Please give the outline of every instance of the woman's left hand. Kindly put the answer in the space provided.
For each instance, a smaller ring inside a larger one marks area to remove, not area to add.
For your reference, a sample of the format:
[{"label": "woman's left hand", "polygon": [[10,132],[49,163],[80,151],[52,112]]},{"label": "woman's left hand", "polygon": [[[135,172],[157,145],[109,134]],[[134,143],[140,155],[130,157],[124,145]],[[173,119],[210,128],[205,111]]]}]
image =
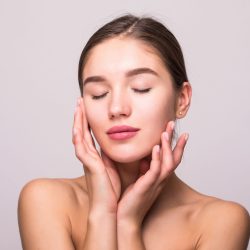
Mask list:
[{"label": "woman's left hand", "polygon": [[179,138],[174,149],[172,150],[171,144],[174,126],[174,122],[170,121],[167,125],[166,131],[163,132],[161,136],[161,150],[159,145],[154,145],[152,152],[152,159],[150,163],[147,160],[143,159],[140,166],[140,175],[136,182],[130,185],[123,194],[118,204],[117,219],[119,224],[124,224],[136,227],[140,227],[146,214],[162,190],[166,181],[169,176],[177,167],[181,161],[185,146],[188,138],[188,134],[182,134]]}]

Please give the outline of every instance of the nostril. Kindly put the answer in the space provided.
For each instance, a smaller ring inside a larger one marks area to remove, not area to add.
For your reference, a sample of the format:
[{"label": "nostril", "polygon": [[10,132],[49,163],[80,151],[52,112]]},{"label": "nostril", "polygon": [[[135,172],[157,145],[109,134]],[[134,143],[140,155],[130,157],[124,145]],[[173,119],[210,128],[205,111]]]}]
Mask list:
[{"label": "nostril", "polygon": [[128,116],[130,112],[129,109],[125,108],[116,108],[109,111],[109,116],[110,118],[114,118],[122,116]]}]

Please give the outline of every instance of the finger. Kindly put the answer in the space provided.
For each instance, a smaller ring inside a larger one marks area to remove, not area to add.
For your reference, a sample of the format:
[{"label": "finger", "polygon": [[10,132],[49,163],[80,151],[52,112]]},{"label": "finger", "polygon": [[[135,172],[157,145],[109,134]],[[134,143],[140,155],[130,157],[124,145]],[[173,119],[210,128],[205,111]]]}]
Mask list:
[{"label": "finger", "polygon": [[91,137],[92,143],[96,150],[96,145],[92,135],[91,132],[91,128],[88,122],[87,121],[88,126],[88,130]]},{"label": "finger", "polygon": [[82,131],[81,121],[81,117],[79,105],[77,105],[74,116],[73,132],[72,137],[72,141],[74,145],[75,149],[75,154],[80,161],[85,165],[88,164],[89,159],[88,159],[89,157],[94,155],[92,152],[91,155],[89,149],[83,138]]},{"label": "finger", "polygon": [[87,129],[88,127],[86,120],[85,112],[85,108],[83,102],[82,97],[79,97],[77,101],[77,103],[79,107],[82,114],[82,125],[83,129]]},{"label": "finger", "polygon": [[167,177],[173,170],[174,169],[174,165],[173,154],[171,146],[169,139],[170,137],[167,131],[161,134],[162,151],[161,168],[161,174],[160,181],[161,181]]},{"label": "finger", "polygon": [[152,174],[154,176],[158,176],[160,173],[160,154],[161,152],[160,147],[159,145],[155,145],[153,148],[152,153],[152,159],[150,165],[149,171],[147,172],[151,172],[148,174]]},{"label": "finger", "polygon": [[78,140],[81,138],[75,136],[77,135],[75,134],[79,135],[77,133],[82,130],[82,127],[78,124],[80,123],[79,118],[80,120],[79,113],[79,104],[77,101],[77,103],[74,114],[74,118],[72,132],[72,143],[75,144],[75,140],[78,139]]},{"label": "finger", "polygon": [[117,199],[119,199],[121,192],[121,183],[119,175],[113,161],[101,150],[101,155],[106,169],[108,174],[109,180],[111,181],[113,190],[116,194]]},{"label": "finger", "polygon": [[172,144],[173,134],[175,126],[175,122],[172,120],[173,121],[169,121],[166,128],[166,132],[168,133],[169,137],[169,141],[171,146]]},{"label": "finger", "polygon": [[79,128],[75,127],[73,129],[73,139],[72,139],[75,149],[75,154],[80,161],[84,164],[85,164],[84,162],[84,158],[83,156],[87,153],[86,146],[82,138],[81,132]]},{"label": "finger", "polygon": [[173,151],[174,163],[177,167],[180,163],[183,155],[184,149],[186,145],[189,135],[190,134],[186,133],[182,135],[181,135],[177,142],[177,143]]},{"label": "finger", "polygon": [[172,150],[170,140],[170,136],[168,132],[167,131],[163,133],[162,133],[161,137],[162,149],[162,164],[165,169],[171,169],[172,167],[173,161]]},{"label": "finger", "polygon": [[80,113],[81,114],[80,117],[81,117],[80,122],[82,126],[83,135],[83,139],[87,142],[86,143],[90,150],[96,152],[96,149],[94,141],[90,131],[89,128],[88,122],[86,116],[85,108],[83,103],[83,99],[81,98],[78,99],[79,103]]},{"label": "finger", "polygon": [[[156,184],[158,178],[160,173],[160,149],[159,145],[155,145],[153,148],[152,153],[152,161],[151,159],[149,170],[142,176],[136,181],[135,186],[139,191],[140,193],[144,193],[148,190],[154,185],[152,184]],[[145,163],[146,165],[146,160]]]},{"label": "finger", "polygon": [[[158,162],[159,164],[160,160],[160,153],[161,149],[159,145],[155,145],[152,151],[152,158],[151,163],[152,161],[154,162]],[[150,168],[151,170],[151,165]]]},{"label": "finger", "polygon": [[83,138],[79,136],[82,134],[81,117],[79,103],[78,101],[77,103],[74,114],[74,119],[72,131],[72,141],[74,145],[77,142],[79,142],[83,140]]}]

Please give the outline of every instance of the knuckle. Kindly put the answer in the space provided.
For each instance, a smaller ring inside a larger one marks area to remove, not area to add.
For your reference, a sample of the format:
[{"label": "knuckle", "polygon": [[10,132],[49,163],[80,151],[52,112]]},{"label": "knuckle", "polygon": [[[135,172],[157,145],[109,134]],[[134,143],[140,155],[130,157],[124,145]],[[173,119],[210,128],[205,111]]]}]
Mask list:
[{"label": "knuckle", "polygon": [[83,158],[84,150],[83,152],[83,147],[81,145],[77,145],[75,148],[75,153],[76,157],[80,160]]},{"label": "knuckle", "polygon": [[76,137],[74,135],[72,138],[72,142],[75,146],[76,144]]},{"label": "knuckle", "polygon": [[80,143],[80,141],[75,135],[72,139],[73,144],[76,146]]},{"label": "knuckle", "polygon": [[163,167],[162,167],[164,171],[171,172],[171,169],[172,171],[174,164],[175,166],[174,162],[174,159],[172,158],[167,158],[163,163]]}]

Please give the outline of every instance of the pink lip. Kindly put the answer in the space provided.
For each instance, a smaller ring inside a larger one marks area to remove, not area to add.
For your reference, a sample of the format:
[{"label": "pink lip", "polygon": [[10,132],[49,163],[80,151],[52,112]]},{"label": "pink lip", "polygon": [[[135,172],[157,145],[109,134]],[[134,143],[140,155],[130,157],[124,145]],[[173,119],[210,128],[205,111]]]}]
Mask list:
[{"label": "pink lip", "polygon": [[112,139],[117,140],[127,139],[132,137],[136,135],[137,131],[141,129],[137,128],[136,128],[129,126],[123,125],[121,126],[115,126],[111,128],[107,131],[108,136]]}]

